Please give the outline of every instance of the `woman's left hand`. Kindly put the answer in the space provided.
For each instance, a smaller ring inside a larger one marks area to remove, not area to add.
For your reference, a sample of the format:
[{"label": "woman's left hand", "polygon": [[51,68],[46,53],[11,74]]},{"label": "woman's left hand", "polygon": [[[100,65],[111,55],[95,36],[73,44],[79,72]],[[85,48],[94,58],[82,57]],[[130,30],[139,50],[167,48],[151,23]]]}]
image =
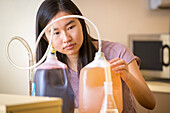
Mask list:
[{"label": "woman's left hand", "polygon": [[115,73],[119,73],[121,74],[121,78],[125,81],[127,85],[135,97],[138,102],[144,107],[148,109],[154,109],[154,108],[156,104],[155,98],[154,97],[152,93],[146,83],[143,77],[141,72],[140,71],[136,61],[134,60],[128,64],[122,59],[118,58],[117,58],[110,60],[111,68]]},{"label": "woman's left hand", "polygon": [[129,79],[130,75],[131,76],[129,72],[128,65],[124,60],[119,58],[114,58],[116,59],[111,59],[113,60],[109,61],[110,62],[112,71],[114,71],[116,73],[120,73],[121,74],[121,78],[125,81]]}]

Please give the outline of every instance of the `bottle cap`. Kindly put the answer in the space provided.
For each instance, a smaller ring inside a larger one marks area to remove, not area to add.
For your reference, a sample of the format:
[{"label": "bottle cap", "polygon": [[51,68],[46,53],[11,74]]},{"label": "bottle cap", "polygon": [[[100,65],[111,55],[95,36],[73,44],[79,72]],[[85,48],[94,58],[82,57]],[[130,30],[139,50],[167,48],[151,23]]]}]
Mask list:
[{"label": "bottle cap", "polygon": [[105,57],[103,52],[96,52],[95,57],[95,59],[99,59]]},{"label": "bottle cap", "polygon": [[56,50],[52,45],[50,50],[52,54],[55,54],[56,52]]}]

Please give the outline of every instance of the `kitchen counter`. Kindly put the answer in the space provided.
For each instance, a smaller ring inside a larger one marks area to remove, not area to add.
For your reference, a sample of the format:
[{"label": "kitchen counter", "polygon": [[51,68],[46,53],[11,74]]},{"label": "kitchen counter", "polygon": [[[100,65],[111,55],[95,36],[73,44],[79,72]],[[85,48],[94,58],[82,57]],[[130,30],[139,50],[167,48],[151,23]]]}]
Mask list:
[{"label": "kitchen counter", "polygon": [[151,90],[153,92],[168,93],[170,93],[170,83],[168,82],[154,81],[147,81],[145,82],[149,85],[148,86]]}]

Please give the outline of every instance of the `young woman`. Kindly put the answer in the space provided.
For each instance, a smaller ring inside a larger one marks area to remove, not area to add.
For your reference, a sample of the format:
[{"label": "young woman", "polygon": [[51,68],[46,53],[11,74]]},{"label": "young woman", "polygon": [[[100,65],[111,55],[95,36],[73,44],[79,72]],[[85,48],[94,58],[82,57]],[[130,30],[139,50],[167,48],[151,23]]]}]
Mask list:
[{"label": "young woman", "polygon": [[[97,52],[97,40],[94,39],[88,34],[85,21],[81,19],[73,18],[68,18],[59,21],[53,24],[54,28],[53,41],[53,45],[56,50],[57,48],[57,55],[58,59],[67,65],[69,69],[69,76],[70,82],[74,92],[75,100],[75,107],[78,107],[79,82],[79,75],[80,71],[83,67],[89,63],[94,60],[95,53]],[[137,113],[137,109],[135,103],[134,96],[140,104],[146,108],[150,109],[154,108],[156,103],[153,95],[147,85],[138,67],[136,60],[136,58],[129,49],[125,46],[121,44],[113,42],[102,41],[102,51],[105,55],[107,60],[109,60],[113,70],[117,73],[121,73],[122,82],[123,98],[123,113]],[[71,15],[82,15],[80,11],[74,3],[70,0],[45,0],[41,5],[37,13],[36,22],[36,39],[44,28],[47,25],[52,21],[62,16]],[[37,52],[37,60],[38,62],[45,53],[50,35],[50,26],[46,31],[41,40]]]}]

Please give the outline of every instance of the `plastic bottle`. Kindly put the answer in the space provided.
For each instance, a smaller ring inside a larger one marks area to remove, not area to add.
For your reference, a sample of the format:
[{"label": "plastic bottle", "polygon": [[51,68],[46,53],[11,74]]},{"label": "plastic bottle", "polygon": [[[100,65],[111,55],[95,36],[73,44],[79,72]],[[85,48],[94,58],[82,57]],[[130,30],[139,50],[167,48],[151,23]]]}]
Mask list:
[{"label": "plastic bottle", "polygon": [[67,66],[61,62],[57,60],[56,54],[55,53],[57,52],[53,52],[49,54],[45,62],[40,65],[37,69],[34,76],[35,94],[35,96],[43,96],[54,97],[58,97],[62,98],[63,102],[62,111],[62,113],[74,113],[74,96],[73,91],[71,87],[70,83],[68,79],[68,73]]},{"label": "plastic bottle", "polygon": [[113,96],[112,87],[112,82],[104,82],[104,90],[105,94],[102,105],[100,112],[101,113],[118,113],[118,110]]},{"label": "plastic bottle", "polygon": [[83,68],[80,73],[79,93],[79,112],[82,113],[100,113],[100,111],[102,104],[104,96],[104,83],[105,81],[110,82],[112,81],[113,83],[113,95],[115,99],[116,104],[119,111],[121,113],[123,107],[122,100],[122,86],[121,82],[120,75],[116,75],[111,69],[109,62],[105,59],[104,53],[100,52],[97,52],[94,60]]}]

